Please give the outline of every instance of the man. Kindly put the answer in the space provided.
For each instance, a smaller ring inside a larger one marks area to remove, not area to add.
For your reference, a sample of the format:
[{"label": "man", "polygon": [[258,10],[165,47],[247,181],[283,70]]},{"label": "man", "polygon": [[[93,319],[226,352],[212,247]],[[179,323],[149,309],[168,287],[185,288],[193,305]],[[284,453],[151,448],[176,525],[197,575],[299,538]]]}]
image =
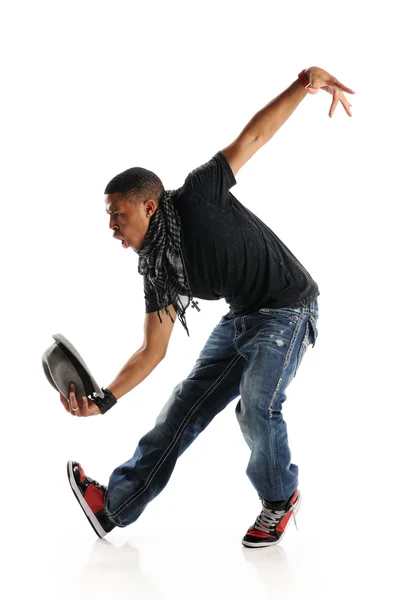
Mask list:
[{"label": "man", "polygon": [[[125,527],[137,519],[151,500],[159,494],[168,482],[178,458],[219,412],[240,395],[236,413],[242,433],[251,451],[246,473],[261,499],[262,510],[241,541],[247,547],[265,547],[279,543],[300,505],[297,465],[292,464],[282,406],[286,398],[286,388],[296,374],[308,345],[317,341],[318,286],[298,260],[269,228],[230,193],[239,170],[278,130],[308,93],[315,94],[320,89],[332,94],[331,118],[339,100],[350,117],[350,105],[342,92],[355,93],[323,69],[312,67],[301,72],[290,86],[255,115],[234,142],[214,155],[208,162],[193,170],[179,189],[166,191],[155,173],[138,167],[124,171],[111,180],[105,190],[106,208],[115,237],[139,255],[139,273],[143,274],[146,310],[143,343],[104,392],[113,404],[145,379],[166,355],[170,337],[177,315],[188,334],[184,313],[190,301],[200,311],[192,296],[210,300],[225,298],[230,308],[213,330],[189,376],[177,385],[157,419],[154,428],[141,439],[132,458],[113,471],[107,488],[87,476],[78,462],[68,461],[68,476],[73,491],[96,533],[102,538],[116,526]],[[102,412],[100,405],[85,397],[77,401],[72,384],[69,399],[59,396],[66,410],[76,416],[90,416]]]}]

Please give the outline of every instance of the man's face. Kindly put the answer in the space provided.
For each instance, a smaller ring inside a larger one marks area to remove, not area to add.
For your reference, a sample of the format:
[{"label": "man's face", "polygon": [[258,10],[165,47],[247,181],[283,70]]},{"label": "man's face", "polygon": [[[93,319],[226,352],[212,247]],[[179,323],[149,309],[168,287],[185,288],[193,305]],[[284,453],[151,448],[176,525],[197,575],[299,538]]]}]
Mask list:
[{"label": "man's face", "polygon": [[109,227],[113,230],[113,236],[120,240],[123,240],[122,244],[124,248],[131,248],[137,253],[141,250],[148,228],[151,216],[153,215],[157,207],[156,203],[152,200],[147,200],[138,206],[123,200],[122,194],[118,193],[114,193],[105,195],[106,212],[110,217]]}]

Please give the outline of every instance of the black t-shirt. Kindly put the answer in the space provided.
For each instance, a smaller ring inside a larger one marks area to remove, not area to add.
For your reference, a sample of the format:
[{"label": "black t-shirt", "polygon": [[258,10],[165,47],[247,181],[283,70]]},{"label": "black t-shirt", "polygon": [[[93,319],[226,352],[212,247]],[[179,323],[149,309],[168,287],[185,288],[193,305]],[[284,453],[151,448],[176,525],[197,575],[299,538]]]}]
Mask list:
[{"label": "black t-shirt", "polygon": [[[293,254],[268,226],[247,208],[241,204],[229,190],[237,183],[226,157],[219,151],[207,162],[190,172],[181,187],[174,191],[172,198],[181,218],[181,244],[187,275],[194,298],[213,300],[225,298],[233,315],[240,316],[264,308],[274,308],[296,306],[302,300],[309,302],[314,301],[320,293],[317,284]],[[155,293],[145,287],[145,297],[146,313],[162,310],[157,303]]]}]

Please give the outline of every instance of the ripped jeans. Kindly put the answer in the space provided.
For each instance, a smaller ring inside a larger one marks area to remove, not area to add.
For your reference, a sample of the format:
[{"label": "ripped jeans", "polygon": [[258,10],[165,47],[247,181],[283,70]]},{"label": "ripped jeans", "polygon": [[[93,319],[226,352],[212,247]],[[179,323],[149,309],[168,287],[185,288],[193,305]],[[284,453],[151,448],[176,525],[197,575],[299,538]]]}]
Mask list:
[{"label": "ripped jeans", "polygon": [[236,318],[229,311],[213,329],[192,370],[187,377],[175,386],[169,399],[157,417],[154,428],[141,438],[132,458],[115,469],[110,477],[105,499],[106,512],[115,526],[124,527],[136,521],[150,501],[164,489],[172,473],[178,458],[207,426],[215,416],[240,395],[236,408],[236,415],[244,438],[251,451],[246,473],[260,497],[270,501],[287,500],[298,487],[298,466],[291,461],[286,424],[282,415],[282,406],[286,398],[286,389],[296,375],[308,346],[314,346],[317,338],[318,301],[293,308],[263,308]]}]

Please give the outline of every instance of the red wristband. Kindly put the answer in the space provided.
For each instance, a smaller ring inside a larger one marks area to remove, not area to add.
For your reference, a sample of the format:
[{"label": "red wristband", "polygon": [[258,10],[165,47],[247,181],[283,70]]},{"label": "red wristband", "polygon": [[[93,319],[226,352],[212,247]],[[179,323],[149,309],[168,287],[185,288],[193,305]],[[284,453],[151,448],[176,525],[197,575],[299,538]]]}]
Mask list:
[{"label": "red wristband", "polygon": [[303,86],[306,88],[310,86],[310,83],[307,78],[305,74],[306,69],[303,69],[298,75],[298,77],[300,80]]},{"label": "red wristband", "polygon": [[305,69],[299,73],[298,77],[300,81],[305,88],[308,94],[315,94],[319,91],[311,87],[311,83],[307,78],[305,74],[306,69]]}]

